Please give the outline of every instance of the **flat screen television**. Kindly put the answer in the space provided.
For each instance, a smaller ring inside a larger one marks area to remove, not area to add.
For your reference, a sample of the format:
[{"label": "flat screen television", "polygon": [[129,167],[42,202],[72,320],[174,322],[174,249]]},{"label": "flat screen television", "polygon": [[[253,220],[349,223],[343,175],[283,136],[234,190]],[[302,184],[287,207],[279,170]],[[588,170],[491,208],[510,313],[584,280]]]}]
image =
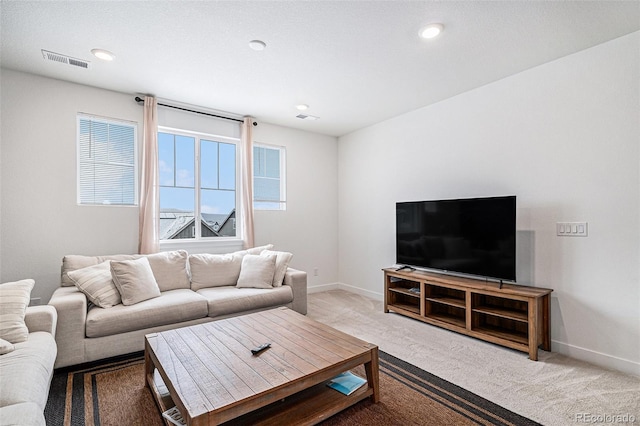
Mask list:
[{"label": "flat screen television", "polygon": [[422,268],[449,273],[478,276],[495,280],[516,281],[516,196],[511,196],[406,202],[397,202],[396,207],[396,261],[398,265]]}]

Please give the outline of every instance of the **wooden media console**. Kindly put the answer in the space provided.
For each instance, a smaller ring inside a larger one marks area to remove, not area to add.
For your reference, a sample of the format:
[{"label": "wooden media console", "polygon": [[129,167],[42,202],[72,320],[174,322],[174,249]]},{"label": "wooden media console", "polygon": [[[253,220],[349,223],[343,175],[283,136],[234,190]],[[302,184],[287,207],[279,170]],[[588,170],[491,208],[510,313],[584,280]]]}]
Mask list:
[{"label": "wooden media console", "polygon": [[528,353],[531,360],[538,360],[538,347],[550,352],[550,328],[549,305],[551,289],[509,284],[501,285],[480,279],[464,278],[420,271],[398,271],[394,268],[385,268],[384,273],[384,313],[391,311],[434,325],[500,345]]}]

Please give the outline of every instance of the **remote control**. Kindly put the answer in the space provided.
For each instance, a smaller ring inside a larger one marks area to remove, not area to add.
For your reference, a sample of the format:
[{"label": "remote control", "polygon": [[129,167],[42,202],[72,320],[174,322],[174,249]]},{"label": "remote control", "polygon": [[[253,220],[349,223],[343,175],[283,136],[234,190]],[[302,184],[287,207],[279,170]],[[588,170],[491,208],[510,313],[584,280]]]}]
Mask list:
[{"label": "remote control", "polygon": [[251,352],[255,355],[270,347],[272,345],[269,343],[265,343],[255,348],[251,349]]}]

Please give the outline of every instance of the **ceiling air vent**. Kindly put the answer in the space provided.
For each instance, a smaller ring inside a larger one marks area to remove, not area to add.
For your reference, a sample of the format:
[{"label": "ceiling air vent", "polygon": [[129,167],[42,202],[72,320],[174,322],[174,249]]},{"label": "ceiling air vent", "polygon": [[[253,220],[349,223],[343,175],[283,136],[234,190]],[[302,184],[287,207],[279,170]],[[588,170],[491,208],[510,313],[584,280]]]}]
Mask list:
[{"label": "ceiling air vent", "polygon": [[86,69],[88,69],[91,62],[83,60],[52,52],[44,50],[41,50],[43,55],[44,59],[69,65]]},{"label": "ceiling air vent", "polygon": [[315,116],[303,114],[299,114],[295,117],[300,119],[314,121],[319,119],[320,118]]}]

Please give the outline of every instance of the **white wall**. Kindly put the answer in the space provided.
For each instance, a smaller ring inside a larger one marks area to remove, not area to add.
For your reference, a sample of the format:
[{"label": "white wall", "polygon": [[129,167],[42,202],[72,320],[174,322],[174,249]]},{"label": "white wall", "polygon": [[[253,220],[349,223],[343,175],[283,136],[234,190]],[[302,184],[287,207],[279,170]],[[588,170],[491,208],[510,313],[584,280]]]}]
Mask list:
[{"label": "white wall", "polygon": [[[338,282],[337,181],[337,155],[338,151],[336,138],[263,123],[254,128],[254,142],[282,146],[286,147],[287,177],[287,211],[264,211],[256,210],[254,216],[256,245],[273,243],[276,249],[288,251],[294,254],[291,263],[292,267],[306,271],[308,275],[308,287],[311,288],[326,284],[332,284]],[[313,275],[316,267],[319,275]]]},{"label": "white wall", "polygon": [[[102,206],[92,207],[76,205],[76,113],[81,112],[138,122],[138,137],[142,138],[142,107],[133,100],[134,96],[2,69],[1,77],[1,151],[0,260],[0,283],[31,277],[37,281],[31,297],[40,297],[45,304],[59,285],[61,260],[66,253],[92,255],[137,252],[138,209],[134,207]],[[283,145],[287,148],[289,205],[287,212],[257,212],[256,217],[256,244],[274,243],[277,249],[288,250],[294,254],[291,266],[310,271],[312,267],[319,267],[319,277],[310,276],[309,284],[337,281],[337,209],[337,138],[260,123],[254,130],[255,139],[260,142]]]},{"label": "white wall", "polygon": [[[76,202],[76,150],[77,132],[76,113],[81,112],[142,123],[142,108],[135,103],[132,96],[6,70],[2,70],[1,82],[2,90],[1,108],[2,112],[1,144],[2,148],[2,211],[0,224],[2,264],[0,280],[4,282],[31,277],[37,281],[31,297],[42,297],[42,304],[47,303],[52,292],[59,284],[61,259],[66,254],[87,254],[134,253],[137,248],[138,209],[134,207],[102,206],[78,206]],[[138,136],[143,136],[141,123],[138,127]]]},{"label": "white wall", "polygon": [[[381,123],[339,138],[339,281],[369,294],[382,295],[383,283],[381,268],[395,264],[395,202],[400,201],[517,194],[518,280],[523,284],[554,288],[551,317],[553,350],[640,375],[640,257],[639,95],[640,33],[634,33]],[[555,223],[561,221],[588,221],[588,238],[556,237]]]}]

